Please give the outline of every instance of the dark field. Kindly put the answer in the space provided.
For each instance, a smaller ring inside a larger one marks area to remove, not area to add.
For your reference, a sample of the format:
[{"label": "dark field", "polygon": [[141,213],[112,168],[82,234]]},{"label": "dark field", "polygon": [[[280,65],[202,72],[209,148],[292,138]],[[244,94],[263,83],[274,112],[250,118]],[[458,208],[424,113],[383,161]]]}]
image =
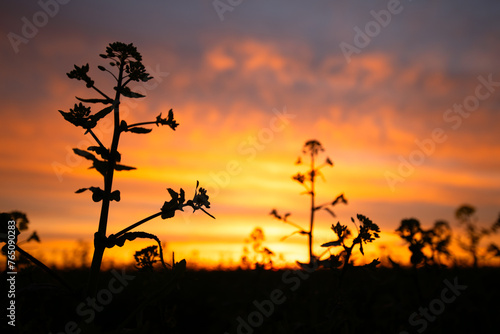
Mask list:
[{"label": "dark field", "polygon": [[341,272],[332,270],[306,271],[185,271],[178,267],[174,271],[140,272],[133,268],[103,273],[100,290],[95,301],[84,297],[81,287],[85,286],[88,270],[75,270],[60,273],[76,289],[71,293],[65,290],[38,268],[29,268],[18,273],[16,281],[16,329],[21,333],[125,333],[364,333],[497,333],[499,329],[500,268],[456,269],[423,268],[418,270],[349,268],[340,283]]}]

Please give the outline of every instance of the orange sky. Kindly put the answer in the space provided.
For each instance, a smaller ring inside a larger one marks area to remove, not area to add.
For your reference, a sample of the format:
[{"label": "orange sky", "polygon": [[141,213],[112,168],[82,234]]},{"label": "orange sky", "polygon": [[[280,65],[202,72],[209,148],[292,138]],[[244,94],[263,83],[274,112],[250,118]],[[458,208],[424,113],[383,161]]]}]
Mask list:
[{"label": "orange sky", "polygon": [[[197,180],[208,189],[215,220],[203,214],[178,213],[174,219],[148,221],[142,229],[157,234],[179,258],[185,257],[201,266],[240,261],[245,239],[256,226],[263,227],[267,246],[290,262],[307,259],[306,237],[295,236],[282,243],[278,239],[293,232],[293,228],[268,216],[272,208],[291,213],[295,222],[308,222],[308,201],[290,175],[305,170],[293,165],[305,141],[314,138],[322,143],[336,167],[323,169],[327,182],[318,181],[318,203],[327,202],[343,192],[350,205],[336,209],[338,220],[347,224],[358,212],[367,216],[382,227],[382,239],[374,243],[373,256],[380,256],[379,246],[385,244],[403,259],[406,255],[394,233],[402,218],[416,217],[428,228],[439,218],[456,225],[454,210],[464,202],[474,205],[483,224],[493,223],[500,211],[500,135],[498,131],[500,99],[497,38],[500,28],[497,4],[488,8],[463,4],[455,6],[460,15],[452,16],[446,11],[450,1],[440,4],[404,3],[404,9],[348,63],[339,47],[340,42],[354,43],[354,28],[373,20],[370,11],[386,9],[386,1],[377,1],[364,4],[319,2],[314,6],[298,1],[246,2],[226,14],[222,22],[209,2],[150,4],[140,7],[134,2],[120,2],[120,9],[98,2],[62,4],[55,15],[27,42],[14,47],[8,37],[10,33],[22,34],[24,16],[30,19],[42,9],[37,5],[2,4],[0,57],[1,88],[0,161],[0,211],[24,210],[44,242],[28,247],[49,262],[64,257],[79,239],[90,243],[97,226],[100,205],[92,202],[88,193],[74,194],[75,189],[101,185],[100,175],[70,151],[72,147],[86,148],[93,141],[61,117],[57,110],[68,110],[75,102],[74,96],[93,97],[80,82],[69,80],[65,74],[75,65],[89,63],[98,87],[110,92],[110,80],[95,68],[104,63],[98,56],[110,41],[134,42],[155,79],[145,85],[131,86],[148,97],[123,103],[121,109],[128,123],[152,120],[172,107],[180,127],[174,132],[166,128],[155,128],[151,135],[123,135],[120,147],[124,164],[135,166],[139,170],[117,173],[114,186],[122,195],[122,202],[112,204],[108,233],[113,233],[157,211],[169,197],[166,188],[182,189],[191,197]],[[335,222],[325,213],[317,214],[316,247],[334,237],[329,228]],[[105,260],[118,262],[131,260],[133,252],[151,243],[135,242],[129,247],[108,252]],[[111,131],[108,125],[98,125],[96,131],[109,146]],[[407,175],[400,165],[402,160],[415,161]],[[466,104],[467,110],[460,112],[447,111],[456,104]],[[417,140],[430,154],[422,154]]]}]

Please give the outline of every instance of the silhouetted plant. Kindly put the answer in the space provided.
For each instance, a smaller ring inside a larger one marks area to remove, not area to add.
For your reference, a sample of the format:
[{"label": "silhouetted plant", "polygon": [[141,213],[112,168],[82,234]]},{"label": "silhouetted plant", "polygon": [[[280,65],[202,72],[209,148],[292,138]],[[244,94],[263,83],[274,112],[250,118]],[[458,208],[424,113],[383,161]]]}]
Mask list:
[{"label": "silhouetted plant", "polygon": [[481,238],[496,233],[500,226],[500,216],[489,228],[481,228],[478,224],[478,220],[475,214],[476,210],[473,206],[465,204],[461,206],[456,210],[455,215],[458,220],[460,225],[464,226],[466,237],[465,235],[466,240],[464,241],[460,238],[458,238],[458,244],[462,249],[470,254],[473,259],[473,267],[478,268],[479,257],[489,255],[497,256],[498,253],[494,252],[499,248],[494,244],[490,244],[486,250],[482,251],[480,247]]},{"label": "silhouetted plant", "polygon": [[[0,243],[5,243],[1,250],[2,254],[6,256],[6,271],[14,271],[18,270],[20,265],[26,264],[30,262],[38,266],[62,284],[62,285],[71,290],[70,286],[58,275],[51,269],[18,245],[33,241],[40,242],[40,239],[36,231],[32,232],[30,236],[24,240],[19,241],[19,235],[24,231],[26,232],[29,228],[29,221],[27,216],[25,213],[18,211],[13,211],[9,212],[0,213]],[[15,245],[14,252],[11,251],[12,247],[9,248],[9,230],[13,230],[9,226],[9,221],[15,221],[16,223],[13,232],[14,234],[13,241]],[[16,250],[20,255],[16,255]]]},{"label": "silhouetted plant", "polygon": [[439,220],[435,222],[433,228],[429,232],[427,237],[429,238],[429,245],[431,249],[431,257],[430,259],[434,264],[441,265],[441,256],[443,255],[447,258],[451,258],[451,254],[449,248],[451,242],[452,236],[452,231],[450,226],[447,221]]},{"label": "silhouetted plant", "polygon": [[[352,253],[357,244],[360,251],[364,257],[364,251],[363,244],[370,243],[379,237],[380,229],[378,225],[374,223],[368,218],[358,213],[357,218],[359,222],[359,228],[356,224],[354,218],[351,217],[351,221],[355,226],[357,230],[357,236],[353,238],[350,246],[348,246],[347,242],[353,234],[346,225],[342,225],[338,221],[336,225],[332,224],[331,228],[337,236],[337,240],[331,241],[323,244],[320,246],[329,248],[336,247],[342,247],[343,249],[339,254],[330,256],[329,260],[324,260],[320,262],[323,267],[336,268],[343,266],[342,271],[342,276],[344,275],[348,267],[353,265],[349,263]],[[369,267],[375,267],[380,263],[377,258],[367,265]]]},{"label": "silhouetted plant", "polygon": [[[422,228],[420,222],[414,218],[403,219],[400,226],[396,229],[396,233],[409,244],[409,249],[412,255],[411,256],[410,261],[414,267],[423,264],[429,265],[434,264],[439,265],[441,264],[440,257],[441,255],[450,256],[449,247],[451,240],[452,233],[449,224],[445,221],[437,221],[431,229],[425,230]],[[428,249],[428,251],[423,250]]]},{"label": "silhouetted plant", "polygon": [[488,246],[487,250],[488,254],[489,255],[495,257],[500,257],[500,248],[496,245],[492,243]]},{"label": "silhouetted plant", "polygon": [[[107,229],[110,201],[120,201],[121,194],[119,190],[112,190],[114,171],[128,171],[136,168],[121,164],[122,157],[118,150],[119,141],[122,133],[145,134],[151,132],[152,128],[144,128],[143,125],[166,125],[174,131],[179,124],[174,118],[173,111],[169,111],[167,117],[162,117],[161,113],[152,121],[130,124],[121,118],[120,111],[120,105],[122,98],[141,98],[145,96],[132,90],[127,86],[131,82],[146,82],[152,79],[142,62],[142,57],[134,45],[115,42],[108,45],[105,53],[99,56],[108,61],[112,71],[103,66],[98,66],[99,70],[110,74],[116,83],[114,87],[114,98],[95,86],[95,82],[89,75],[89,65],[77,66],[67,74],[69,78],[83,81],[88,88],[98,93],[100,97],[85,99],[77,97],[80,102],[73,107],[69,112],[59,111],[66,120],[76,126],[84,129],[86,134],[90,134],[95,141],[97,145],[88,147],[87,150],[73,149],[74,153],[92,162],[92,166],[101,174],[104,180],[104,189],[93,186],[79,189],[75,193],[81,193],[88,190],[92,193],[93,202],[102,202],[101,211],[97,232],[94,237],[94,250],[88,287],[91,292],[95,294],[102,260],[105,249],[117,246],[121,247],[127,240],[131,241],[137,238],[149,238],[157,241],[160,249],[160,261],[164,264],[160,241],[155,235],[144,232],[131,232],[129,231],[148,221],[159,216],[163,219],[172,218],[177,210],[181,210],[188,205],[195,211],[201,210],[214,218],[203,209],[210,207],[209,198],[204,188],[199,188],[197,183],[193,199],[186,201],[183,188],[178,192],[168,188],[171,199],[165,202],[160,211],[130,226],[115,234],[107,235]],[[112,140],[108,149],[93,131],[98,122],[112,112],[114,123]],[[95,113],[82,103],[102,104],[106,106]]]},{"label": "silhouetted plant", "polygon": [[403,219],[399,228],[395,231],[402,239],[406,240],[409,244],[409,249],[412,255],[410,259],[411,263],[415,266],[423,262],[426,258],[423,252],[423,249],[425,245],[424,242],[423,232],[420,226],[420,222],[417,220],[412,218],[410,219]]},{"label": "silhouetted plant", "polygon": [[[333,166],[333,162],[327,156],[323,164],[317,166],[315,159],[324,149],[319,141],[315,140],[310,140],[305,143],[302,151],[303,155],[308,155],[310,158],[310,167],[306,174],[298,173],[291,178],[301,184],[306,190],[303,194],[306,194],[310,196],[310,210],[309,229],[304,229],[299,225],[289,220],[290,213],[286,213],[285,215],[280,215],[275,208],[270,214],[276,218],[297,228],[297,230],[290,235],[281,239],[283,240],[297,233],[308,236],[309,264],[312,264],[319,258],[313,254],[313,231],[315,215],[316,211],[320,210],[324,210],[334,217],[336,217],[332,209],[336,205],[340,203],[347,204],[347,200],[344,198],[344,194],[337,196],[332,202],[328,202],[321,205],[317,206],[315,202],[316,197],[315,186],[316,178],[320,176],[324,177],[320,170],[326,166]],[[302,164],[302,160],[300,156],[296,163],[297,165]]]},{"label": "silhouetted plant", "polygon": [[[16,246],[19,246],[21,244],[31,242],[31,241],[40,242],[40,239],[36,231],[31,232],[31,235],[26,239],[22,241],[17,240],[17,236],[22,232],[26,232],[29,228],[29,221],[26,214],[22,212],[18,211],[12,211],[8,213],[1,213],[2,217],[2,226],[7,227],[8,220],[14,220],[16,223]],[[22,251],[24,252],[20,252],[19,256],[16,256],[16,264],[17,266],[31,263],[26,257],[26,251]],[[2,249],[2,254],[6,255],[6,244]],[[6,231],[2,231],[1,233],[6,233]]]},{"label": "silhouetted plant", "polygon": [[246,244],[251,244],[251,252],[246,245],[243,250],[243,255],[241,260],[243,268],[256,269],[272,269],[273,265],[273,258],[276,254],[268,248],[263,246],[263,242],[265,241],[265,236],[263,231],[260,227],[256,227],[251,233],[249,239],[244,240]]},{"label": "silhouetted plant", "polygon": [[142,249],[143,250],[137,251],[135,252],[134,257],[134,258],[136,262],[136,268],[143,270],[150,271],[152,271],[155,263],[158,262],[159,255],[157,250],[157,246],[153,245]]},{"label": "silhouetted plant", "polygon": [[[450,244],[452,233],[449,224],[445,221],[436,221],[432,229],[424,230],[418,220],[414,218],[403,219],[400,226],[396,229],[396,233],[404,240],[408,243],[408,247],[411,253],[410,261],[412,265],[412,277],[419,301],[423,301],[423,295],[421,287],[421,283],[417,271],[417,267],[434,265],[441,266],[440,256],[444,255],[450,258],[451,254],[448,248]],[[394,268],[400,268],[398,264],[388,257]]]}]

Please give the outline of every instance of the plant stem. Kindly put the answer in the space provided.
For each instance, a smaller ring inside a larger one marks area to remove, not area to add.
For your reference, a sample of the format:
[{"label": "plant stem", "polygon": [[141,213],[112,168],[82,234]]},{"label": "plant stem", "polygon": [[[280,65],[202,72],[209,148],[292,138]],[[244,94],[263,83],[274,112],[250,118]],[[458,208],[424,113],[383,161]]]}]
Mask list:
[{"label": "plant stem", "polygon": [[340,291],[341,286],[347,270],[352,252],[352,250],[355,244],[353,243],[350,248],[344,245],[343,246],[346,252],[346,254],[344,258],[344,263],[339,280],[338,290],[339,289]]},{"label": "plant stem", "polygon": [[283,222],[291,225],[297,228],[298,228],[299,231],[304,231],[302,227],[297,224],[294,223],[287,220],[283,220]]},{"label": "plant stem", "polygon": [[[132,79],[128,78],[127,80],[123,85],[124,88]],[[127,75],[126,77],[128,77]]]},{"label": "plant stem", "polygon": [[119,107],[124,65],[124,61],[120,62],[119,74],[114,102],[114,129],[111,147],[110,150],[110,157],[108,161],[107,171],[104,177],[104,193],[105,193],[102,204],[98,230],[94,236],[94,251],[87,291],[91,295],[95,295],[97,292],[98,280],[106,243],[102,242],[105,240],[109,213],[110,200],[110,196],[112,189],[113,176],[116,163],[116,157],[120,134],[120,122]]},{"label": "plant stem", "polygon": [[72,289],[70,285],[59,276],[52,270],[33,256],[21,248],[17,245],[16,246],[16,250],[26,257],[32,262],[41,268],[54,278],[70,291],[72,291]]},{"label": "plant stem", "polygon": [[106,149],[106,148],[102,143],[91,129],[88,129],[88,131],[91,135],[96,141],[100,147]]},{"label": "plant stem", "polygon": [[314,257],[312,249],[313,239],[313,226],[314,222],[315,204],[315,182],[314,155],[314,151],[312,148],[311,153],[311,193],[310,191],[311,197],[310,228],[308,234],[309,257],[309,264],[313,264],[313,259]]},{"label": "plant stem", "polygon": [[142,122],[128,125],[127,128],[128,129],[129,129],[136,126],[157,124],[157,122],[155,121],[152,121],[148,122]]},{"label": "plant stem", "polygon": [[92,86],[92,88],[102,95],[104,97],[107,99],[110,99],[108,96],[96,87],[94,86]]},{"label": "plant stem", "polygon": [[138,222],[133,224],[117,233],[113,236],[118,237],[135,228],[150,220],[151,220],[161,215],[162,212],[160,211],[146,218],[145,218]]}]

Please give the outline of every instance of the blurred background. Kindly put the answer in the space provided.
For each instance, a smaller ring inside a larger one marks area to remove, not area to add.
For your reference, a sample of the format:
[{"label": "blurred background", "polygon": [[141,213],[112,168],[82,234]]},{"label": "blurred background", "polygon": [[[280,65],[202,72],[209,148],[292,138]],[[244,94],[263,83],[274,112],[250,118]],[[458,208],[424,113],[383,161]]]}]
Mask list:
[{"label": "blurred background", "polygon": [[[343,192],[349,204],[335,207],[336,220],[324,211],[316,215],[314,249],[319,253],[321,244],[336,238],[330,227],[338,221],[350,225],[350,218],[361,212],[382,228],[381,238],[367,249],[367,259],[390,255],[393,260],[408,261],[407,247],[394,232],[403,218],[416,218],[430,229],[436,220],[446,220],[458,234],[455,210],[465,202],[476,207],[478,223],[490,226],[500,213],[500,131],[499,13],[500,4],[494,1],[298,1],[242,1],[236,6],[224,1],[51,1],[4,1],[0,6],[0,79],[0,212],[19,210],[28,214],[31,229],[37,231],[42,241],[25,245],[32,254],[55,266],[72,266],[90,260],[93,234],[96,230],[101,204],[92,202],[89,193],[74,194],[79,187],[102,186],[102,178],[87,161],[73,154],[71,148],[83,149],[94,144],[91,137],[64,120],[57,110],[70,111],[78,97],[97,97],[85,85],[66,76],[73,66],[89,63],[97,87],[111,94],[113,81],[96,67],[108,64],[98,56],[110,42],[119,41],[136,45],[154,81],[130,87],[147,97],[123,102],[120,109],[128,123],[150,121],[172,108],[179,125],[175,132],[164,126],[147,135],[123,134],[119,149],[123,163],[139,169],[115,174],[114,188],[121,191],[122,201],[112,203],[107,233],[113,233],[156,212],[170,198],[165,188],[184,189],[188,198],[193,195],[197,179],[208,191],[215,221],[202,213],[177,213],[173,219],[149,221],[139,229],[159,235],[168,253],[175,251],[176,259],[186,258],[190,266],[199,268],[238,267],[246,240],[255,227],[262,227],[266,246],[276,254],[276,266],[308,260],[307,237],[296,235],[281,243],[280,238],[293,232],[294,228],[269,216],[272,209],[292,213],[290,219],[307,228],[310,203],[301,186],[290,177],[308,167],[294,164],[306,140],[317,139],[325,149],[319,160],[332,159],[334,167],[326,166],[317,184],[317,203],[329,202]],[[136,241],[105,253],[105,264],[132,262],[134,252],[152,243]],[[109,145],[112,132],[109,120],[95,128],[105,145]]]}]

